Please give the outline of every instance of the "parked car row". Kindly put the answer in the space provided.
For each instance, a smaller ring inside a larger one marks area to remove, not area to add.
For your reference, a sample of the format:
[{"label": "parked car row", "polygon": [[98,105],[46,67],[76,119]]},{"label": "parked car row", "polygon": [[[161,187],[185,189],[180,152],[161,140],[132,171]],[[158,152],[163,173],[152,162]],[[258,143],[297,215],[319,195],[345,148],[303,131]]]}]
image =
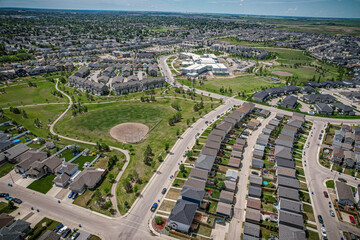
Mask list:
[{"label": "parked car row", "polygon": [[17,198],[14,198],[8,195],[10,194],[7,193],[0,193],[0,197],[3,198],[5,198],[5,200],[12,201],[18,204],[21,204],[22,202],[22,200]]},{"label": "parked car row", "polygon": [[[71,229],[69,227],[62,225],[64,224],[60,224],[57,226],[56,227],[54,231],[62,237],[65,238],[71,233]],[[70,237],[72,238],[68,238],[74,240],[78,238],[80,234],[81,233],[77,231]]]}]

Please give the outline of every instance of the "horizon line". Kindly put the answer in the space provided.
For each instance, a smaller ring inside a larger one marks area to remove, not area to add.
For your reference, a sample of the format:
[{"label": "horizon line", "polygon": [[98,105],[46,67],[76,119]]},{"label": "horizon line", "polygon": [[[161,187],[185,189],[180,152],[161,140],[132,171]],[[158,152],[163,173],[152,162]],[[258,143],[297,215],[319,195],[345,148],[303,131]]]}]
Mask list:
[{"label": "horizon line", "polygon": [[34,8],[14,7],[0,7],[0,10],[4,9],[8,9],[10,10],[14,9],[33,10],[43,10],[64,11],[97,11],[118,12],[135,12],[144,13],[148,12],[153,13],[167,13],[188,14],[199,14],[197,15],[206,14],[212,14],[217,15],[221,14],[226,15],[245,16],[250,17],[274,17],[295,18],[304,18],[325,19],[345,19],[349,20],[351,19],[356,20],[360,20],[360,17],[353,18],[341,17],[327,17],[299,16],[277,15],[266,15],[252,14],[230,13],[225,13],[217,12],[219,13],[201,12],[188,12],[176,11],[146,10],[116,10],[94,9],[70,9],[48,8]]}]

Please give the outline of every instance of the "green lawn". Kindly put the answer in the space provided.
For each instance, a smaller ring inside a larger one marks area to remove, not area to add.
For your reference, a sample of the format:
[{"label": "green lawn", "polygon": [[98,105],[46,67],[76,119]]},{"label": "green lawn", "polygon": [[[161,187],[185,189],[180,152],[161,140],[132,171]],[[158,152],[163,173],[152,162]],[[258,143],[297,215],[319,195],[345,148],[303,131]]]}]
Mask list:
[{"label": "green lawn", "polygon": [[216,214],[216,210],[218,205],[218,202],[214,201],[209,201],[208,212],[215,214]]},{"label": "green lawn", "polygon": [[211,191],[212,193],[211,192],[211,197],[216,199],[220,199],[220,191],[218,189],[214,188],[206,187],[205,190],[207,191]]},{"label": "green lawn", "polygon": [[182,178],[187,179],[190,173],[191,169],[192,168],[186,167],[185,166],[185,170],[186,171],[182,172],[179,171],[178,175],[175,177],[179,178]]},{"label": "green lawn", "polygon": [[330,180],[326,181],[326,184],[327,188],[335,189],[334,188],[334,181],[333,180]]},{"label": "green lawn", "polygon": [[306,237],[307,235],[306,239],[311,240],[319,240],[319,236],[317,232],[309,231],[311,230],[306,230]]},{"label": "green lawn", "polygon": [[59,98],[52,95],[51,92],[55,90],[55,84],[50,82],[45,81],[45,82],[37,82],[37,88],[33,87],[29,87],[28,84],[15,86],[12,86],[5,88],[5,94],[0,94],[0,107],[4,108],[5,107],[26,105],[43,103],[52,102],[66,102],[68,98]]},{"label": "green lawn", "polygon": [[8,207],[8,203],[6,202],[2,202],[1,200],[0,205],[0,214],[3,213],[9,214],[16,210],[19,207],[15,206],[11,209]]},{"label": "green lawn", "polygon": [[78,158],[72,163],[77,163],[79,165],[78,168],[79,170],[83,170],[84,169],[83,167],[86,162],[92,162],[95,158],[95,156],[82,156]]},{"label": "green lawn", "polygon": [[184,186],[185,180],[181,179],[180,179],[175,179],[172,185],[172,186],[182,188],[183,184]]},{"label": "green lawn", "polygon": [[12,164],[8,162],[6,163],[1,166],[0,167],[0,178],[8,174],[13,168],[14,164]]},{"label": "green lawn", "polygon": [[312,206],[305,204],[303,204],[304,211],[303,214],[305,215],[304,218],[306,220],[312,221],[315,222],[315,219],[313,210]]},{"label": "green lawn", "polygon": [[213,229],[203,225],[199,225],[199,227],[197,231],[198,234],[210,237],[212,230]]},{"label": "green lawn", "polygon": [[60,156],[60,158],[65,158],[65,161],[69,161],[76,156],[68,149],[64,151],[63,151]]},{"label": "green lawn", "polygon": [[[247,75],[243,76],[239,76],[234,78],[220,78],[213,80],[203,81],[204,85],[200,86],[198,82],[193,85],[195,88],[228,96],[232,96],[237,94],[239,92],[255,92],[263,88],[278,87],[282,86],[282,84],[274,84],[263,81],[258,79],[253,75]],[[191,81],[181,78],[176,80],[183,84],[191,87]],[[232,88],[232,93],[220,93],[220,87],[228,88]]]},{"label": "green lawn", "polygon": [[309,193],[304,193],[306,192],[299,191],[300,196],[300,200],[308,203],[312,203],[311,202],[310,198]]},{"label": "green lawn", "polygon": [[37,191],[41,193],[45,194],[52,188],[53,184],[53,180],[56,176],[53,174],[49,174],[41,178],[36,180],[30,184],[27,188],[31,189],[35,191]]}]

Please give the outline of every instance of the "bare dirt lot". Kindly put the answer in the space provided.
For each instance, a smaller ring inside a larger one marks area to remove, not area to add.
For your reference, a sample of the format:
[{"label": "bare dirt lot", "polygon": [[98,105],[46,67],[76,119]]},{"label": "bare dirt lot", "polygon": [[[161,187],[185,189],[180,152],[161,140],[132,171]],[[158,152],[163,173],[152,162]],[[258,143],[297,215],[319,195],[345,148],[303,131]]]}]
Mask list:
[{"label": "bare dirt lot", "polygon": [[285,77],[289,76],[293,76],[292,73],[280,71],[273,71],[272,74],[279,76],[285,76]]},{"label": "bare dirt lot", "polygon": [[131,122],[127,122],[129,123],[124,123],[117,125],[110,129],[110,135],[117,140],[124,143],[134,143],[138,142],[142,140],[149,130],[149,127],[143,124]]}]

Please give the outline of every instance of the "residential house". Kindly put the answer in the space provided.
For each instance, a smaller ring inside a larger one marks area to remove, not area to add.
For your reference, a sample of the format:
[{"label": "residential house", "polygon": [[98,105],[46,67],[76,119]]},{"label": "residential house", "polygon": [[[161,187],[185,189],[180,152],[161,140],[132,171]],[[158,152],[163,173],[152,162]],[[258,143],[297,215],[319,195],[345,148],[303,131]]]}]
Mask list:
[{"label": "residential house", "polygon": [[175,205],[172,210],[168,220],[170,228],[176,230],[183,232],[189,232],[190,228],[191,225],[195,215],[198,205],[195,203],[187,201],[182,199],[178,199]]},{"label": "residential house", "polygon": [[279,201],[279,205],[278,205],[280,210],[289,211],[287,212],[292,212],[296,213],[301,214],[303,210],[303,207],[301,202],[287,199],[283,198],[280,198]]},{"label": "residential house", "polygon": [[260,227],[259,225],[247,222],[245,222],[244,225],[244,236],[247,235],[259,238],[260,236]]},{"label": "residential house", "polygon": [[248,222],[252,223],[259,224],[261,220],[261,214],[259,210],[251,209],[252,208],[247,208],[246,210],[245,221]]},{"label": "residential house", "polygon": [[0,216],[0,229],[4,227],[9,226],[14,222],[15,217],[12,216],[5,213],[1,213]]},{"label": "residential house", "polygon": [[334,149],[333,147],[332,158],[331,160],[335,163],[339,165],[341,165],[343,161],[344,157],[344,150],[340,148],[335,147]]},{"label": "residential house", "polygon": [[89,190],[94,189],[97,185],[102,179],[106,173],[106,169],[87,167],[77,175],[75,177],[70,185],[70,189],[75,192],[80,193],[85,192],[86,188],[91,189]]},{"label": "residential house", "polygon": [[339,102],[333,102],[332,105],[335,110],[335,112],[338,112],[339,114],[346,115],[355,115],[355,112],[352,107],[349,106]]},{"label": "residential house", "polygon": [[58,240],[60,239],[60,235],[55,232],[57,231],[45,230],[47,231],[43,234],[41,236],[38,240]]},{"label": "residential house", "polygon": [[280,134],[278,138],[277,138],[275,142],[276,146],[280,146],[289,148],[293,148],[294,143],[295,139],[294,137],[285,135],[284,134]]},{"label": "residential house", "polygon": [[317,113],[324,115],[329,115],[333,114],[333,110],[328,104],[322,103],[316,103],[314,107],[315,111],[317,111]]},{"label": "residential house", "polygon": [[197,168],[204,170],[208,172],[210,172],[212,168],[215,161],[215,156],[206,155],[202,154],[200,154],[197,159],[194,166]]},{"label": "residential house", "polygon": [[302,88],[302,93],[305,94],[315,94],[316,92],[316,91],[313,87],[309,86],[305,86],[303,87]]},{"label": "residential house", "polygon": [[189,178],[185,181],[184,186],[184,187],[187,186],[194,187],[192,188],[199,189],[205,189],[206,181],[204,180],[199,179],[195,178]]},{"label": "residential house", "polygon": [[280,105],[281,107],[295,109],[297,105],[297,97],[293,96],[287,96],[281,101]]},{"label": "residential house", "polygon": [[17,160],[16,158],[30,149],[28,146],[23,143],[20,143],[4,151],[4,155],[8,161],[13,163],[17,162]]},{"label": "residential house", "polygon": [[278,224],[281,224],[296,228],[301,229],[305,229],[303,216],[302,214],[286,211],[280,209],[278,216]]},{"label": "residential house", "polygon": [[15,165],[15,167],[14,168],[17,173],[24,173],[30,169],[32,163],[33,163],[36,161],[41,161],[48,157],[46,152],[39,151],[29,150],[19,156],[18,159],[19,163]]},{"label": "residential house", "polygon": [[267,102],[269,98],[269,94],[265,91],[258,91],[258,92],[254,94],[252,98],[254,101],[263,102]]},{"label": "residential house", "polygon": [[78,77],[83,78],[87,77],[90,73],[90,68],[88,67],[83,67],[81,68],[76,72],[73,74]]},{"label": "residential house", "polygon": [[24,221],[20,219],[18,219],[9,226],[2,227],[0,230],[0,239],[7,240],[18,240],[25,239],[26,235],[30,229],[30,223]]},{"label": "residential house", "polygon": [[264,161],[259,159],[253,158],[252,161],[251,167],[252,165],[252,167],[262,169],[264,165]]},{"label": "residential house", "polygon": [[227,203],[222,202],[218,202],[217,208],[216,210],[216,214],[221,215],[227,217],[232,217],[232,205]]},{"label": "residential house", "polygon": [[189,175],[189,178],[194,178],[207,181],[209,172],[208,171],[197,168],[194,167],[193,169],[192,167]]},{"label": "residential house", "polygon": [[213,129],[211,133],[211,135],[213,135],[221,137],[221,141],[222,140],[225,138],[226,134],[226,132],[222,130],[217,129]]},{"label": "residential house", "polygon": [[216,142],[207,140],[204,146],[204,148],[208,148],[213,149],[217,152],[220,150],[221,142]]},{"label": "residential house", "polygon": [[56,175],[57,175],[53,181],[54,182],[56,186],[63,187],[65,187],[69,182],[71,178],[78,170],[78,164],[71,163],[63,161],[61,165],[59,165],[55,171]]},{"label": "residential house", "polygon": [[[187,185],[186,186],[184,185],[181,191],[181,197],[183,200],[195,203],[199,206],[201,205],[203,199],[205,194],[205,190],[204,188],[200,189]],[[201,181],[205,181],[203,180],[198,180]]]},{"label": "residential house", "polygon": [[299,180],[292,178],[290,178],[282,176],[279,176],[278,175],[276,185],[277,183],[277,188],[281,186],[284,187],[296,189],[299,189],[300,185]]},{"label": "residential house", "polygon": [[276,174],[278,177],[281,176],[289,178],[296,178],[296,170],[294,169],[283,167],[277,167],[276,172]]},{"label": "residential house", "polygon": [[226,172],[225,177],[225,179],[230,181],[237,182],[238,178],[238,171],[230,169],[229,168]]},{"label": "residential house", "polygon": [[253,186],[250,185],[248,191],[249,196],[254,197],[261,198],[262,192],[261,187],[257,187]]},{"label": "residential house", "polygon": [[262,177],[253,175],[250,175],[250,185],[253,186],[258,187],[262,187]]},{"label": "residential house", "polygon": [[335,183],[335,188],[336,194],[338,201],[339,204],[343,205],[354,206],[355,202],[351,186],[350,186],[343,182],[337,181]]},{"label": "residential house", "polygon": [[307,103],[331,103],[335,101],[335,97],[331,96],[333,95],[325,94],[312,94],[308,95],[303,95],[302,99]]},{"label": "residential house", "polygon": [[239,168],[241,163],[241,159],[236,157],[230,157],[228,165],[236,168]]},{"label": "residential house", "polygon": [[237,191],[236,190],[236,182],[226,180],[224,181],[225,185],[225,190],[233,192]]},{"label": "residential house", "polygon": [[277,193],[279,198],[283,198],[292,200],[297,201],[299,201],[299,190],[297,189],[289,188],[280,186],[279,188],[278,186]]},{"label": "residential house", "polygon": [[261,201],[260,199],[248,197],[247,202],[247,208],[251,208],[253,209],[260,210],[261,208]]},{"label": "residential house", "polygon": [[355,164],[355,152],[351,151],[344,151],[344,160],[343,164],[348,168],[353,168]]},{"label": "residential house", "polygon": [[57,167],[62,163],[63,159],[59,158],[55,156],[51,156],[51,157],[45,159],[41,161],[37,161],[33,162],[30,166],[30,168],[27,172],[27,177],[28,175],[31,179],[32,178],[38,179],[48,174],[54,174]]},{"label": "residential house", "polygon": [[220,202],[229,203],[227,204],[232,204],[234,199],[234,193],[230,191],[222,190],[220,193]]},{"label": "residential house", "polygon": [[283,224],[279,224],[279,240],[305,240],[306,238],[306,234],[304,230],[302,229],[291,227],[287,225]]}]

